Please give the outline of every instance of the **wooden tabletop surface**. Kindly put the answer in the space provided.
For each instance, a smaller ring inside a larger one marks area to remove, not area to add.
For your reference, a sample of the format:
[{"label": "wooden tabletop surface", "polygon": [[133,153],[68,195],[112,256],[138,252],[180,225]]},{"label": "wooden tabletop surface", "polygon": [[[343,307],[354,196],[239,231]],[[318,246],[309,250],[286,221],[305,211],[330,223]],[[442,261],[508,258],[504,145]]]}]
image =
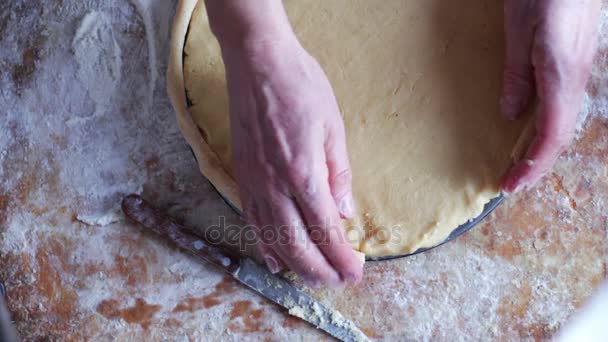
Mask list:
[{"label": "wooden tabletop surface", "polygon": [[[17,0],[0,4],[0,278],[7,287],[9,307],[19,333],[24,340],[247,340],[328,340],[326,336],[204,264],[180,252],[123,220],[117,211],[121,197],[135,191],[195,227],[241,224],[200,174],[188,148],[178,131],[164,85],[170,22],[176,1],[142,0],[104,2],[94,1],[57,0],[40,3]],[[608,85],[607,81],[608,39],[604,29],[575,144],[565,152],[551,173],[536,187],[509,198],[477,228],[441,248],[406,259],[366,264],[363,284],[338,291],[316,290],[315,296],[343,313],[376,340],[449,340],[548,341],[608,275]],[[603,28],[608,22],[603,12]]]}]

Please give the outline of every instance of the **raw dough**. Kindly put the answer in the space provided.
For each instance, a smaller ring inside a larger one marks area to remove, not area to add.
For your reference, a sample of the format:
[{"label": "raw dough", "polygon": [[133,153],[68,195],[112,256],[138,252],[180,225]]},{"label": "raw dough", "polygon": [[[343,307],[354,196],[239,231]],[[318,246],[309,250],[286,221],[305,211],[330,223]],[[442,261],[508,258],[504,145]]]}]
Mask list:
[{"label": "raw dough", "polygon": [[[502,1],[472,0],[455,1],[433,0],[285,0],[285,4],[294,28],[302,43],[322,65],[333,85],[345,122],[349,149],[354,175],[354,193],[359,214],[346,227],[354,248],[372,256],[397,255],[440,244],[457,226],[480,214],[485,204],[499,193],[499,179],[510,163],[510,154],[521,129],[521,123],[510,123],[501,119],[498,110],[503,59]],[[210,31],[203,1],[185,0],[180,3],[175,21],[169,81],[169,88],[182,130],[196,153],[201,170],[220,191],[239,206],[237,187],[231,175],[229,118],[223,66],[217,42]],[[187,110],[184,86],[193,105]]]}]

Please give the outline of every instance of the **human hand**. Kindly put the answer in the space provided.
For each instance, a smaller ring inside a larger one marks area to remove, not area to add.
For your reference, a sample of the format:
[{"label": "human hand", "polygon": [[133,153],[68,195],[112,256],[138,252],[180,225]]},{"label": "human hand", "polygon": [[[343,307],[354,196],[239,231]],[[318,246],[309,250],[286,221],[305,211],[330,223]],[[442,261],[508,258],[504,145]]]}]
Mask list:
[{"label": "human hand", "polygon": [[348,281],[354,283],[360,280],[363,266],[355,256],[342,228],[340,218],[351,217],[354,213],[351,185],[351,173],[346,146],[343,122],[329,82],[318,63],[301,47],[294,35],[275,40],[262,40],[244,47],[222,47],[226,70],[230,103],[233,163],[234,174],[238,184],[246,220],[255,227],[260,239],[259,248],[270,270],[277,273],[284,265],[297,273],[311,286],[326,284],[336,286]]},{"label": "human hand", "polygon": [[506,63],[504,72],[503,93],[501,101],[501,111],[506,118],[513,120],[519,117],[526,109],[530,103],[538,98],[539,103],[536,124],[536,135],[523,159],[515,163],[502,180],[502,188],[505,192],[512,193],[532,185],[548,172],[565,147],[572,141],[577,118],[590,72],[593,58],[596,48],[596,37],[601,4],[601,0],[505,0]]}]

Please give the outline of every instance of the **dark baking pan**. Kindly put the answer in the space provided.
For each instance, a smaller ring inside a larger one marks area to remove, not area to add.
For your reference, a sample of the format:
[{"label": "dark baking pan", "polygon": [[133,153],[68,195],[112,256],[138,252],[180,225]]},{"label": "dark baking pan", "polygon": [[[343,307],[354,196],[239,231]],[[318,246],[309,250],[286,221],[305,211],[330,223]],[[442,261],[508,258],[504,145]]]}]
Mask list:
[{"label": "dark baking pan", "polygon": [[[488,215],[499,206],[499,205],[504,199],[504,195],[500,195],[493,199],[486,204],[482,212],[478,217],[474,218],[454,229],[450,235],[442,242],[434,246],[419,249],[412,253],[407,254],[384,256],[378,257],[366,256],[366,261],[379,261],[390,260],[415,255],[433,249],[453,240],[470,230],[483,220]],[[241,215],[241,211],[232,203],[210,182],[214,189],[219,194],[226,204],[232,208],[238,215]],[[191,102],[186,93],[186,98],[189,106],[191,106]],[[195,155],[191,149],[193,156]],[[187,42],[187,38],[188,30],[186,37]]]},{"label": "dark baking pan", "polygon": [[[501,194],[488,202],[485,206],[481,214],[456,228],[452,232],[444,241],[434,246],[425,248],[421,248],[412,253],[406,254],[383,256],[376,257],[370,256],[366,256],[366,261],[380,261],[396,259],[419,254],[438,247],[455,239],[473,228],[478,224],[501,204],[505,197]],[[230,201],[210,182],[211,185],[227,205],[231,207],[240,217],[242,213],[239,208]],[[191,149],[193,157],[194,153]]]}]

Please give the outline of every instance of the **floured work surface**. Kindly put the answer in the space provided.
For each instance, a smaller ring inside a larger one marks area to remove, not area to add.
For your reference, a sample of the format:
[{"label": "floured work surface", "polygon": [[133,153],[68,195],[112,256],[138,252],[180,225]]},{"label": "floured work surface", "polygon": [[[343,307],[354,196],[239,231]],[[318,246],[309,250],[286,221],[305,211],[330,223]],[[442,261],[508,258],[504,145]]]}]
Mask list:
[{"label": "floured work surface", "polygon": [[[0,3],[0,35],[0,60],[6,72],[0,74],[0,104],[6,119],[0,121],[4,135],[0,136],[0,278],[7,287],[9,308],[22,341],[56,340],[177,341],[223,341],[298,340],[331,341],[325,335],[218,272],[123,221],[103,226],[88,226],[74,217],[95,225],[113,221],[112,210],[125,193],[143,192],[145,197],[195,228],[217,226],[224,217],[228,226],[239,222],[201,175],[175,123],[175,115],[165,91],[168,37],[176,1],[145,0],[101,2],[71,0],[38,2],[15,0]],[[552,173],[532,189],[511,197],[478,227],[442,248],[409,258],[367,264],[361,285],[334,291],[315,291],[315,298],[339,311],[377,341],[452,341],[457,340],[548,341],[607,275],[608,163],[608,15],[603,10],[600,46],[574,144],[562,155]],[[113,79],[113,87],[100,87]]]},{"label": "floured work surface", "polygon": [[[499,179],[510,163],[510,153],[521,129],[520,123],[510,123],[501,118],[498,111],[503,61],[502,3],[474,0],[463,2],[390,0],[377,3],[363,0],[351,1],[294,0],[285,2],[293,26],[302,43],[320,62],[332,83],[344,118],[354,178],[353,184],[358,216],[348,224],[347,231],[354,248],[372,256],[405,254],[440,243],[457,227],[480,214],[485,204],[498,195]],[[197,129],[184,134],[202,160],[201,169],[220,190],[235,203],[239,203],[231,174],[229,117],[223,65],[218,44],[209,29],[205,7],[200,1],[194,9],[184,52],[184,76],[188,97],[194,103],[190,109],[193,121],[204,131],[204,140]]]}]

